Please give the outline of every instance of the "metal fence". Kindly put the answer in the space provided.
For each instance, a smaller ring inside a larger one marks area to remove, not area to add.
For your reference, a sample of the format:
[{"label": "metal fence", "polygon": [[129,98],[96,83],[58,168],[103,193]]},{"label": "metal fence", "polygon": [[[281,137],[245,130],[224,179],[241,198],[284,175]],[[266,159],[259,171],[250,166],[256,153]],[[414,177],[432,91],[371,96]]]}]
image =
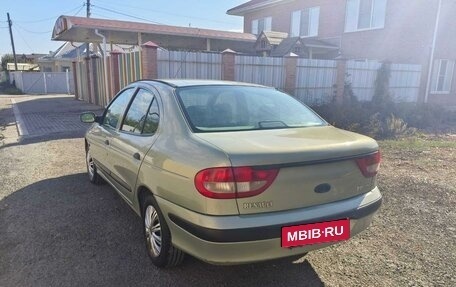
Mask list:
[{"label": "metal fence", "polygon": [[[390,69],[391,73],[389,81],[390,93],[394,101],[399,102],[417,102],[420,89],[421,73],[421,65],[399,64],[391,64]],[[370,101],[374,94],[376,76],[382,64],[376,61],[347,61],[347,80],[352,84],[353,92],[358,99],[362,101]]]},{"label": "metal fence", "polygon": [[390,91],[392,97],[394,101],[399,102],[417,102],[420,90],[421,76],[421,65],[417,65],[391,64],[391,75],[389,83]]},{"label": "metal fence", "polygon": [[337,79],[337,62],[329,60],[320,60],[298,59],[297,64],[297,71],[295,96],[302,101],[308,104],[319,104],[331,102],[335,94],[335,86]]},{"label": "metal fence", "polygon": [[374,94],[374,90],[376,77],[378,69],[381,67],[381,63],[374,61],[348,61],[346,67],[346,81],[350,82],[352,86],[353,91],[358,100],[363,101],[370,101]]},{"label": "metal fence", "polygon": [[284,58],[271,57],[241,56],[237,55],[235,58],[235,79],[236,81],[252,83],[275,87],[280,89],[284,89],[285,83],[285,77]]},{"label": "metal fence", "polygon": [[88,74],[87,67],[87,62],[83,61],[79,61],[81,62],[76,63],[76,70],[73,72],[76,74],[77,82],[78,98],[81,100],[87,101],[88,102],[92,102],[89,98],[89,89],[87,79],[87,72]]},{"label": "metal fence", "polygon": [[[121,89],[130,83],[142,79],[141,55],[141,51],[136,51],[138,52],[127,53],[120,55],[119,60],[119,73],[120,87]],[[114,69],[117,67],[113,67]]]},{"label": "metal fence", "polygon": [[[370,101],[374,94],[376,78],[382,63],[374,61],[347,61],[343,70],[344,61],[326,60],[297,59],[285,62],[285,58],[236,55],[230,62],[224,63],[225,58],[220,53],[169,51],[158,49],[156,61],[150,65],[156,65],[159,78],[206,79],[221,80],[224,76],[222,70],[225,66],[234,64],[234,75],[230,74],[229,78],[238,81],[265,85],[292,92],[295,97],[308,104],[315,105],[330,102],[336,94],[340,94],[344,86],[338,86],[344,79],[351,83],[355,96],[361,101]],[[138,52],[122,54],[115,58],[112,54],[107,60],[107,82],[104,75],[105,71],[103,58],[86,60],[76,64],[78,98],[97,104],[105,106],[118,90],[132,82],[141,79],[143,75],[142,66],[142,53]],[[390,92],[394,100],[398,102],[417,102],[421,88],[421,65],[391,64]],[[27,86],[21,77],[16,76],[17,85],[24,88],[24,92],[30,91],[32,86],[36,89],[46,90],[50,92],[57,92],[56,86],[68,84],[73,92],[73,82],[71,78],[46,82],[46,87],[42,78],[28,79]],[[287,74],[290,78],[285,81]],[[48,75],[47,79],[53,77]]]},{"label": "metal fence", "polygon": [[205,79],[222,80],[222,75],[221,67],[222,61],[222,55],[217,53],[195,52],[169,51],[158,49],[158,78],[167,79],[177,78],[186,79]]},{"label": "metal fence", "polygon": [[74,94],[74,89],[73,74],[68,72],[25,72],[19,71],[17,72],[10,72],[10,83],[15,83],[16,87],[26,94]]},{"label": "metal fence", "polygon": [[[104,62],[104,58],[97,58],[92,64],[92,69],[96,72],[96,76],[91,78],[92,88],[95,95],[94,99],[94,103],[100,106],[105,106],[108,104],[108,100],[105,98],[108,96],[107,92],[110,88],[106,89],[105,75]],[[108,69],[107,73],[110,74],[109,67],[109,61],[107,61],[108,65],[107,69]]]}]

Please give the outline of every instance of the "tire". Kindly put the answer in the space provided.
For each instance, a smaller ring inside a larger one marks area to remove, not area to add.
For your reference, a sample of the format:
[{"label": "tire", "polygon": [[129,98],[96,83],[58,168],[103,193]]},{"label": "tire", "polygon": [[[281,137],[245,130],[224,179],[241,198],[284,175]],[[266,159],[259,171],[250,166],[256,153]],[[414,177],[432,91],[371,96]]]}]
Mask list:
[{"label": "tire", "polygon": [[149,195],[143,200],[142,209],[143,229],[147,252],[153,264],[160,268],[177,266],[183,262],[185,253],[172,245],[171,234],[163,215],[159,208],[157,203],[151,195]]},{"label": "tire", "polygon": [[90,150],[87,150],[86,153],[86,163],[87,171],[89,179],[90,182],[97,185],[101,184],[104,182],[102,178],[98,175],[97,170],[97,168],[93,159],[91,155],[90,154]]}]

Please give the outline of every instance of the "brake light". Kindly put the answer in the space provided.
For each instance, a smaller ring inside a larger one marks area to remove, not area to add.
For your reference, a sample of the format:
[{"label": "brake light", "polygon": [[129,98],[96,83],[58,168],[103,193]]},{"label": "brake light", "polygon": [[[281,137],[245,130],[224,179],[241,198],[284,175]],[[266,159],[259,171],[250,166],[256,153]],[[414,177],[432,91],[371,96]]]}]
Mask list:
[{"label": "brake light", "polygon": [[259,194],[266,190],[272,183],[278,174],[278,169],[255,169],[251,167],[221,167],[217,168],[211,168],[200,171],[195,177],[195,185],[198,191],[203,195],[210,198],[221,199],[227,199],[251,197]]},{"label": "brake light", "polygon": [[378,151],[374,153],[369,155],[362,158],[356,159],[357,164],[362,173],[365,177],[372,177],[376,175],[378,173],[380,165],[381,160],[381,156],[380,151]]}]

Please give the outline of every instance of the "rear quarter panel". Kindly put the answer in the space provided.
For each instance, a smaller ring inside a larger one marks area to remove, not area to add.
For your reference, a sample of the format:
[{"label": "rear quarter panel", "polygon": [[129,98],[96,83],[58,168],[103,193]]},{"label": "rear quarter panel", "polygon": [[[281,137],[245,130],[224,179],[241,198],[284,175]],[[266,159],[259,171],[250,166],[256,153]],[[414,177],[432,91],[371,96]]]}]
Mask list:
[{"label": "rear quarter panel", "polygon": [[231,215],[238,214],[237,204],[235,199],[212,199],[204,197],[195,189],[194,178],[197,172],[208,167],[230,166],[230,162],[225,154],[205,143],[190,138],[176,137],[159,137],[145,158],[141,167],[138,177],[138,183],[153,191],[154,195],[160,197],[180,206],[199,213],[215,215]]},{"label": "rear quarter panel", "polygon": [[193,211],[205,214],[216,215],[233,215],[239,213],[235,199],[226,199],[222,200],[206,198],[197,191],[194,182],[194,177],[198,171],[211,167],[231,166],[230,160],[222,150],[205,141],[194,136],[186,122],[173,91],[170,87],[156,86],[161,99],[159,127],[157,131],[158,137],[145,157],[139,171],[136,187],[136,192],[142,187],[146,187],[156,196]]}]

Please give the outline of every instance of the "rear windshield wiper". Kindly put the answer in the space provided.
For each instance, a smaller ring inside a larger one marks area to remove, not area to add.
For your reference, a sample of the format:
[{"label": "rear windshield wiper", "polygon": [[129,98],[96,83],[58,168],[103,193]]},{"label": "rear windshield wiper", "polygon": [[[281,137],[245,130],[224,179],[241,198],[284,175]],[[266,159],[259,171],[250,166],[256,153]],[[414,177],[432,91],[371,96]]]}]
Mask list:
[{"label": "rear windshield wiper", "polygon": [[281,128],[288,127],[288,125],[281,121],[274,121],[270,120],[272,121],[262,121],[258,122],[258,126],[263,129],[274,128]]}]

